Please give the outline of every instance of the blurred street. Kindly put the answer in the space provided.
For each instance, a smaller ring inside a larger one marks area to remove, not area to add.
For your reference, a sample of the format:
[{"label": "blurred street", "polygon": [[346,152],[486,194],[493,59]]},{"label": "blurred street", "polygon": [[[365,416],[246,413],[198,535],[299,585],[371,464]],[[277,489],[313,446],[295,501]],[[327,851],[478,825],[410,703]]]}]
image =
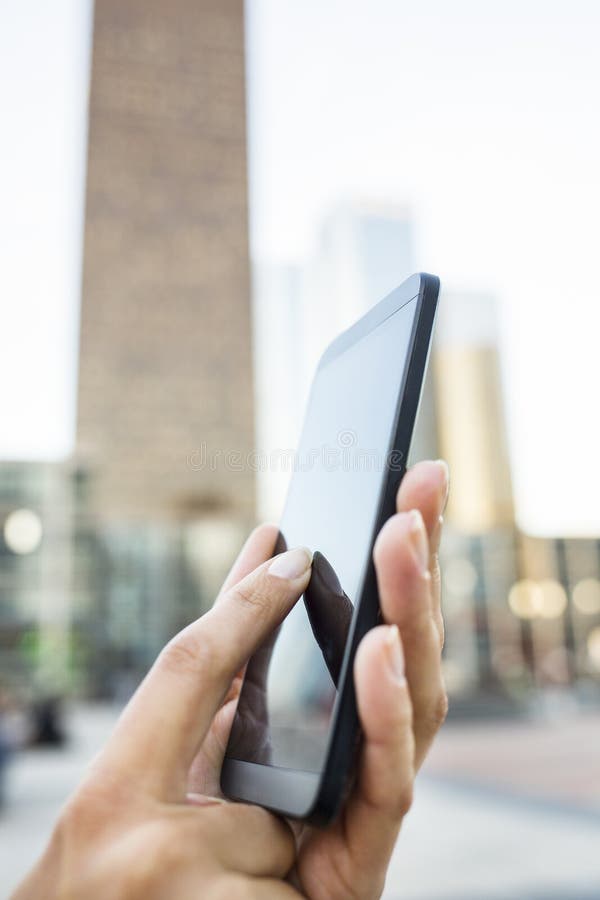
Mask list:
[{"label": "blurred street", "polygon": [[[385,898],[408,900],[589,900],[600,897],[600,779],[596,755],[600,744],[600,715],[573,713],[570,718],[562,716],[558,726],[549,721],[481,724],[450,723],[444,730],[417,785],[416,801],[403,829],[402,838],[391,866]],[[9,771],[7,802],[0,816],[0,850],[1,896],[6,898],[41,849],[59,807],[106,736],[118,712],[111,706],[87,706],[74,709],[69,722],[71,739],[66,750],[28,750],[15,759]]]}]

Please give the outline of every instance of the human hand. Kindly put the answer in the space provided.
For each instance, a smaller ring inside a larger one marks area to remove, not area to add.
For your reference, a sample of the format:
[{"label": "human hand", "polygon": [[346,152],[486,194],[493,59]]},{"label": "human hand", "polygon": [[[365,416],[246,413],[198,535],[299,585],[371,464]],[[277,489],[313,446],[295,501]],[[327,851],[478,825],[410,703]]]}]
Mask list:
[{"label": "human hand", "polygon": [[[288,825],[262,809],[219,801],[218,777],[246,661],[282,619],[307,586],[310,570],[307,552],[291,551],[283,556],[303,561],[305,571],[290,580],[269,572],[278,529],[265,525],[253,533],[228,578],[213,610],[183,631],[165,649],[125,711],[114,734],[60,819],[44,857],[17,893],[19,900],[41,897],[225,897],[298,898],[297,889],[312,900],[379,897],[402,817],[410,805],[414,775],[446,711],[440,664],[442,637],[437,556],[447,484],[447,469],[438,463],[421,463],[406,475],[398,495],[398,513],[384,527],[375,546],[375,559],[383,616],[388,625],[376,628],[365,637],[356,656],[355,674],[359,712],[365,737],[355,788],[339,820],[325,830],[298,829],[295,842]],[[406,680],[402,673],[399,628],[404,646]]]},{"label": "human hand", "polygon": [[[16,900],[67,898],[208,898],[285,898],[299,895],[282,880],[292,867],[295,855],[294,837],[287,823],[257,806],[227,803],[216,797],[218,770],[236,701],[228,699],[235,675],[305,590],[310,574],[310,552],[300,548],[275,557],[242,578],[268,547],[271,529],[259,530],[243,552],[212,610],[179,634],[168,644],[126,708],[110,740],[93,763],[86,779],[62,812],[44,856],[15,894]],[[202,784],[202,794],[189,791],[190,767],[192,786]]]}]

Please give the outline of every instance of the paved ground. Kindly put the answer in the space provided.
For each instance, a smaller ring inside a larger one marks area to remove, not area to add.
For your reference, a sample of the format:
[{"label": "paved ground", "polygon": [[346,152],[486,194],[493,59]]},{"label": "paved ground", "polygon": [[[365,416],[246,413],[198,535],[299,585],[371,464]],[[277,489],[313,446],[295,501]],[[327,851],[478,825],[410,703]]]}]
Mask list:
[{"label": "paved ground", "polygon": [[486,785],[514,794],[545,799],[600,813],[600,715],[597,711],[584,713],[567,707],[559,714],[541,716],[529,721],[508,721],[471,724],[447,723],[428,760],[427,769],[429,773],[469,783]]},{"label": "paved ground", "polygon": [[[600,717],[572,715],[559,721],[447,726],[418,784],[415,806],[408,817],[390,869],[386,900],[593,900],[600,899]],[[0,817],[0,897],[5,898],[40,850],[59,806],[112,725],[116,713],[108,707],[77,709],[71,723],[73,738],[68,750],[27,752],[13,764],[6,807]]]}]

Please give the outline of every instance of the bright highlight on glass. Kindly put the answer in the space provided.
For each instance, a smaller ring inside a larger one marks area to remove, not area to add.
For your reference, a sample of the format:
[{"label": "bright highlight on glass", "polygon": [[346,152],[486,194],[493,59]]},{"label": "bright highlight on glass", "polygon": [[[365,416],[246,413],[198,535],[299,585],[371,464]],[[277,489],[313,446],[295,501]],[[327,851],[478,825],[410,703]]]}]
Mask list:
[{"label": "bright highlight on glass", "polygon": [[36,550],[42,539],[43,530],[40,518],[36,513],[28,509],[18,509],[10,513],[7,517],[4,524],[4,540],[8,548],[15,554],[26,555]]}]

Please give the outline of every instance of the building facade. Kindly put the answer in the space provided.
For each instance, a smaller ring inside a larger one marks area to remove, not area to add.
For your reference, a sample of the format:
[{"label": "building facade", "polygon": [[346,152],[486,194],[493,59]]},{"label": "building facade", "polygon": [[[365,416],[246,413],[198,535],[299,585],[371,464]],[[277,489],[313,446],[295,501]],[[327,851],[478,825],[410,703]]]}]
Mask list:
[{"label": "building facade", "polygon": [[254,511],[254,479],[247,466],[202,465],[202,460],[234,451],[243,457],[253,446],[245,126],[244,27],[242,0],[103,0],[95,6],[89,121],[89,139],[80,343],[77,441],[79,458],[91,474],[90,497],[93,509],[104,519],[180,520],[220,508],[249,519]]}]

